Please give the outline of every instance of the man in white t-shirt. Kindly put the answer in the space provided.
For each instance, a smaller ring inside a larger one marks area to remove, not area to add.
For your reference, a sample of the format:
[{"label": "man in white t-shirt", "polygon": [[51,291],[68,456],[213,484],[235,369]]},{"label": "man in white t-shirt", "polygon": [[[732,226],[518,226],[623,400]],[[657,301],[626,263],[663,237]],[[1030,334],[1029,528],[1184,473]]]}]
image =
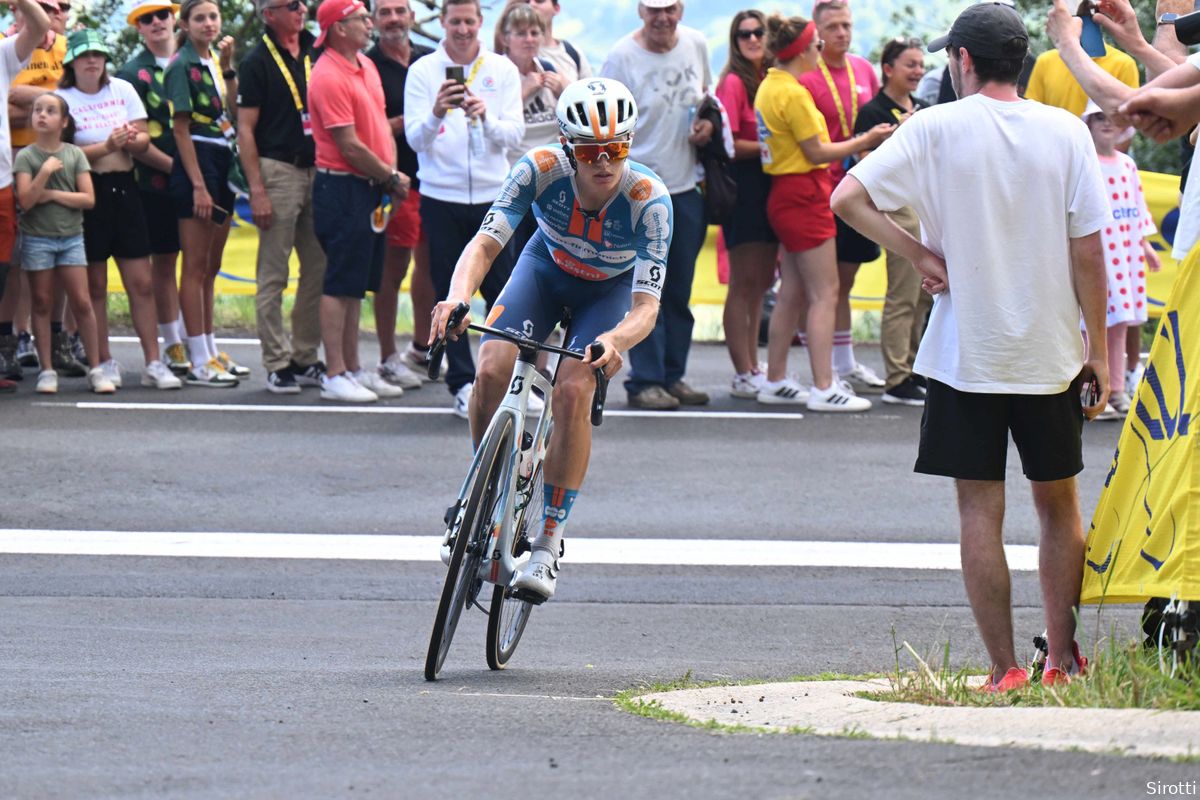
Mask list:
[{"label": "man in white t-shirt", "polygon": [[[8,89],[13,80],[28,63],[33,52],[44,39],[50,27],[50,20],[42,5],[34,0],[15,0],[15,8],[23,14],[24,24],[16,35],[0,41],[0,297],[4,296],[16,231],[16,210],[13,189],[12,156],[8,115]],[[19,375],[20,368],[16,361],[16,338],[12,331],[11,316],[7,324],[8,330],[0,334],[0,377],[12,371]],[[0,378],[0,391],[13,391],[16,385],[13,381]]]},{"label": "man in white t-shirt", "polygon": [[639,113],[630,158],[651,168],[663,181],[671,195],[675,227],[670,248],[658,322],[653,333],[630,351],[630,375],[625,384],[630,406],[656,410],[671,410],[683,405],[707,404],[710,396],[684,382],[694,323],[689,304],[696,259],[704,240],[706,228],[705,211],[696,181],[697,148],[706,145],[714,131],[711,123],[695,117],[695,110],[712,82],[705,39],[700,31],[681,25],[684,3],[678,0],[641,0],[637,8],[644,26],[621,39],[611,49],[601,69],[601,76],[618,80],[632,91]]},{"label": "man in white t-shirt", "polygon": [[[963,580],[992,664],[990,691],[1007,691],[1029,683],[1014,652],[1009,576],[1003,548],[1004,484],[1009,430],[1018,448],[1041,521],[1040,574],[1050,650],[1042,683],[1063,682],[1087,665],[1072,638],[1084,564],[1084,540],[1074,475],[1082,470],[1081,423],[1104,409],[1108,393],[1105,331],[1106,279],[1098,232],[1110,217],[1094,147],[1084,123],[1067,112],[1018,98],[1017,80],[1029,42],[1022,19],[1008,6],[986,3],[969,7],[955,21],[948,35],[931,41],[929,50],[949,49],[950,76],[961,100],[921,111],[899,127],[891,139],[853,169],[832,196],[833,210],[861,232],[912,261],[936,302],[913,369],[930,380],[916,471],[955,477],[960,515]],[[881,213],[906,206],[913,207],[922,221],[922,244]],[[1097,389],[1094,402],[1081,408],[1081,384]],[[1081,309],[1091,347],[1087,355],[1078,329]]]}]

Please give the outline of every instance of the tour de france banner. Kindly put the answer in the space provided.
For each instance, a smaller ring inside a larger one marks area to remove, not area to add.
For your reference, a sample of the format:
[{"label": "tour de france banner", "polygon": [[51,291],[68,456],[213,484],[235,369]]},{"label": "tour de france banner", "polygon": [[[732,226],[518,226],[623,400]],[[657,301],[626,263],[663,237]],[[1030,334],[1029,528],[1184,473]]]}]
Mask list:
[{"label": "tour de france banner", "polygon": [[[1160,233],[1151,238],[1163,262],[1162,272],[1148,274],[1148,307],[1151,316],[1157,316],[1164,304],[1178,268],[1170,254],[1179,202],[1179,177],[1142,171],[1141,176],[1148,205]],[[218,295],[253,295],[256,289],[255,270],[258,232],[251,219],[247,198],[239,197],[235,205],[232,226],[215,289]],[[724,305],[729,264],[718,226],[709,226],[704,246],[697,260],[691,300],[692,305]],[[861,267],[851,294],[852,305],[857,310],[881,311],[886,292],[886,262],[882,257]],[[115,263],[109,261],[109,291],[124,292]],[[299,275],[299,263],[293,252],[287,292],[293,292]],[[407,280],[402,290],[407,291]]]},{"label": "tour de france banner", "polygon": [[1200,440],[1193,429],[1200,406],[1200,247],[1195,247],[1184,262],[1161,314],[1145,375],[1124,426],[1088,534],[1081,602],[1142,602],[1150,597],[1173,597],[1200,602]]}]

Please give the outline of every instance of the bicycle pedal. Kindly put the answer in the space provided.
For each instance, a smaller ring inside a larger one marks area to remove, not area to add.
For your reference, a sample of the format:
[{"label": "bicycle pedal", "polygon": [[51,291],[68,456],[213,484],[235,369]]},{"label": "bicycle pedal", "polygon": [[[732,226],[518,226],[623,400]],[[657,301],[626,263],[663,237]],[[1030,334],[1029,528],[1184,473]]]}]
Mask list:
[{"label": "bicycle pedal", "polygon": [[528,603],[532,605],[539,606],[545,602],[547,598],[538,593],[523,589],[510,589],[508,593],[509,597]]}]

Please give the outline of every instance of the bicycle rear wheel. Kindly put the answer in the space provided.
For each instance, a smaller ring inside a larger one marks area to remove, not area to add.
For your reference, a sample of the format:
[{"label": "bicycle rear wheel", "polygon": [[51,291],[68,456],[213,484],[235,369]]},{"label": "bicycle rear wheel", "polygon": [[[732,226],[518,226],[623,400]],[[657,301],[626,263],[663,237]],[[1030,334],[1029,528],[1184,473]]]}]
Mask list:
[{"label": "bicycle rear wheel", "polygon": [[485,555],[497,502],[501,499],[500,482],[503,472],[503,461],[511,451],[512,421],[508,420],[483,443],[481,457],[466,494],[468,499],[461,513],[461,522],[454,534],[450,562],[434,622],[425,664],[425,679],[435,681],[442,667],[462,611],[467,604],[474,601],[482,587],[479,569]]},{"label": "bicycle rear wheel", "polygon": [[[486,647],[487,664],[493,670],[504,669],[516,648],[532,612],[533,605],[525,601],[506,596],[507,586],[495,585],[489,611]],[[516,533],[512,538],[513,556],[517,555],[522,542],[528,544],[544,517],[544,500],[542,464],[539,463],[532,478],[528,504],[524,509]]]}]

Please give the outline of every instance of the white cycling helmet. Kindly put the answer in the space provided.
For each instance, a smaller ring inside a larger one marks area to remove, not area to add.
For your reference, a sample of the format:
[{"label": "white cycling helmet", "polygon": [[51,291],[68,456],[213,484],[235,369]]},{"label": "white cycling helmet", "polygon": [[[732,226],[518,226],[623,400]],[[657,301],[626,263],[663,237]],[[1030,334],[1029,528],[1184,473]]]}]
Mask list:
[{"label": "white cycling helmet", "polygon": [[561,133],[569,141],[581,140],[606,141],[630,137],[634,130],[637,118],[637,108],[633,96],[625,85],[618,81],[606,78],[588,78],[575,81],[564,90],[557,103],[556,114]]}]

